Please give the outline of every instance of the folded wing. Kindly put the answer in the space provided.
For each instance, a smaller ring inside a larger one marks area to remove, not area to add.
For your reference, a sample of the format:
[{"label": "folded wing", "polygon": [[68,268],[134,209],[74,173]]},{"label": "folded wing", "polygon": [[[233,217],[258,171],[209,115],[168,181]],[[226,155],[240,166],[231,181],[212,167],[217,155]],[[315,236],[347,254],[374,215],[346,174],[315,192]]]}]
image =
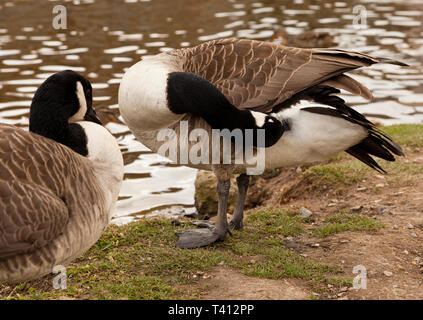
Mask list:
[{"label": "folded wing", "polygon": [[[68,209],[64,201],[48,190],[35,185],[20,182],[15,180],[9,181],[0,180],[0,260],[16,255],[31,252],[46,245],[61,234],[65,227],[69,217]],[[5,169],[0,166],[0,170]]]},{"label": "folded wing", "polygon": [[240,109],[250,109],[263,112],[271,112],[273,108],[299,92],[319,84],[328,85],[339,89],[343,89],[368,99],[372,98],[370,91],[363,85],[343,73],[362,67],[381,62],[405,65],[393,60],[372,57],[364,54],[334,49],[307,49],[287,47],[273,43],[248,40],[225,39],[207,42],[186,52],[187,58],[184,67],[185,71],[196,73],[209,81],[219,89],[233,105]]}]

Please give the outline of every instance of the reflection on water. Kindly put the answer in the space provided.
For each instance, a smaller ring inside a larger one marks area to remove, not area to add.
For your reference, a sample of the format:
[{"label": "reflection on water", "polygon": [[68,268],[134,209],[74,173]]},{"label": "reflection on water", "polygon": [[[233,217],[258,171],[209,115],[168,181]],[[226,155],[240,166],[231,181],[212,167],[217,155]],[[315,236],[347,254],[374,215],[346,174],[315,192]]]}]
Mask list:
[{"label": "reflection on water", "polygon": [[[226,37],[233,37],[269,40],[277,28],[283,27],[289,35],[295,35],[309,29],[328,32],[334,36],[336,46],[384,57],[389,57],[407,61],[413,67],[404,68],[388,65],[380,65],[354,72],[354,77],[369,87],[374,92],[375,100],[370,103],[361,98],[345,94],[346,100],[362,112],[387,124],[403,122],[421,123],[423,119],[423,73],[420,64],[423,59],[422,18],[423,1],[397,0],[329,1],[307,0],[282,1],[272,0],[203,0],[73,0],[61,1],[1,0],[0,8],[0,121],[26,128],[28,124],[28,108],[34,92],[46,78],[57,71],[72,69],[85,75],[93,84],[95,107],[108,106],[111,111],[118,114],[117,93],[119,82],[126,69],[145,55],[151,55],[175,48],[191,46],[208,40]],[[125,158],[125,179],[116,210],[114,222],[123,223],[142,216],[160,214],[177,214],[192,210],[195,170],[169,164],[168,160],[152,153],[138,142],[123,124],[109,123],[108,127],[117,137]],[[54,30],[52,26],[52,8],[58,4],[65,4],[68,13],[67,30]],[[367,26],[359,29],[354,28],[353,6],[363,4],[367,10]]]}]

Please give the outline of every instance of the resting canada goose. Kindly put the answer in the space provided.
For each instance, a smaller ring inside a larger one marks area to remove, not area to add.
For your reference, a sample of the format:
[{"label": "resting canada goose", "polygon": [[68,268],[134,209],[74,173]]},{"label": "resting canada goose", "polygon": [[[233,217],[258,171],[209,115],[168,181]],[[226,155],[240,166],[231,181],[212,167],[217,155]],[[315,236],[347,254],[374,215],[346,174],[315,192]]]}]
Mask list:
[{"label": "resting canada goose", "polygon": [[[377,170],[383,170],[369,155],[373,155],[389,161],[395,161],[393,154],[402,155],[401,148],[384,133],[378,129],[361,114],[346,106],[343,100],[335,95],[343,89],[368,99],[373,97],[367,88],[343,73],[351,70],[381,62],[406,65],[392,60],[372,57],[364,54],[334,49],[303,49],[283,46],[274,43],[251,40],[223,39],[203,43],[195,47],[175,50],[145,58],[127,70],[120,85],[119,94],[119,106],[122,117],[139,141],[157,153],[164,142],[160,137],[163,128],[171,129],[179,139],[172,140],[181,144],[188,132],[182,132],[181,122],[187,121],[189,133],[201,127],[209,132],[213,129],[237,129],[247,137],[247,129],[265,129],[264,143],[257,145],[258,140],[253,141],[254,146],[265,147],[265,168],[270,169],[325,160],[341,151],[345,151]],[[238,229],[242,228],[244,202],[249,182],[247,164],[225,163],[200,164],[192,162],[184,163],[180,157],[173,160],[186,165],[213,171],[218,179],[218,215],[216,225],[205,229],[180,232],[177,247],[190,248],[205,246],[218,240],[224,240],[230,226]],[[238,188],[238,199],[232,220],[228,226],[226,214],[230,177],[234,173],[240,174],[237,180]],[[195,146],[195,141],[188,141],[188,148]]]},{"label": "resting canada goose", "polygon": [[0,124],[0,282],[11,283],[33,279],[52,272],[55,266],[64,265],[85,252],[97,241],[109,222],[120,188],[123,177],[123,161],[119,147],[114,137],[102,126],[92,107],[91,83],[73,71],[63,71],[48,78],[35,93],[30,110],[30,132],[10,125]]}]

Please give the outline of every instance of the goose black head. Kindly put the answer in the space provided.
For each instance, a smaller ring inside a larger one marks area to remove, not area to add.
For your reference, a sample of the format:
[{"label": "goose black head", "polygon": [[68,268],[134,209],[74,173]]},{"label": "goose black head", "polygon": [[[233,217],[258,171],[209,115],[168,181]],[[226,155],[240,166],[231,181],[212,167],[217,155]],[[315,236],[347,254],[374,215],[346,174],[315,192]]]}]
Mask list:
[{"label": "goose black head", "polygon": [[33,132],[54,140],[70,147],[75,151],[86,156],[86,138],[81,127],[74,122],[81,121],[90,121],[101,125],[101,121],[97,117],[92,105],[92,87],[89,81],[74,71],[66,70],[55,74],[49,77],[37,90],[32,101],[30,111],[29,130]]},{"label": "goose black head", "polygon": [[265,118],[264,123],[261,128],[266,130],[265,131],[265,147],[269,147],[275,144],[281,137],[286,130],[289,130],[285,123],[283,123],[274,117],[272,116],[267,115]]},{"label": "goose black head", "polygon": [[[284,132],[290,130],[289,123],[285,121],[281,121],[273,116],[264,113],[256,112],[251,112],[254,119],[256,128],[265,130],[265,136],[264,147],[269,147],[273,145],[280,139]],[[253,145],[257,147],[259,142],[255,139]],[[262,142],[260,142],[260,146],[263,147]]]}]

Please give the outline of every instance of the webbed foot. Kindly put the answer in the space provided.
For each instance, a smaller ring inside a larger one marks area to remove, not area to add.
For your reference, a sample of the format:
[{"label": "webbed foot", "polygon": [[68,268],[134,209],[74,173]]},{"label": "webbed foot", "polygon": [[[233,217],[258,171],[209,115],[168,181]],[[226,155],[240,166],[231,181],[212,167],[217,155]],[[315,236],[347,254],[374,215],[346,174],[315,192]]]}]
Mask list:
[{"label": "webbed foot", "polygon": [[176,247],[181,248],[189,248],[189,249],[202,247],[207,246],[215,242],[220,241],[224,241],[226,237],[227,230],[220,230],[216,227],[204,224],[202,229],[197,229],[189,230],[181,232],[177,232],[176,234],[179,238],[176,244]]}]

